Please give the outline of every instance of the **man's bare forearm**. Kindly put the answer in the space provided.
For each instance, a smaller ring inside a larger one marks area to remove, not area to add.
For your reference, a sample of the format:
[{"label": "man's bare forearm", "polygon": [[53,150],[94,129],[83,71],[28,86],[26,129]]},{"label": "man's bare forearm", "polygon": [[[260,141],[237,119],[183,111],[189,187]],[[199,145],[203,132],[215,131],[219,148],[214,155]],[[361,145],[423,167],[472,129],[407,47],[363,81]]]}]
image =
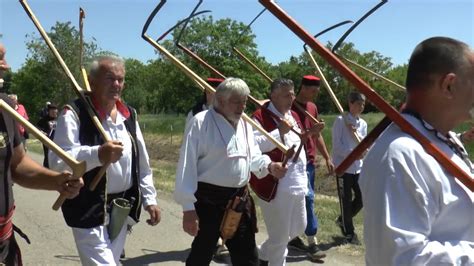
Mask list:
[{"label": "man's bare forearm", "polygon": [[32,159],[25,153],[23,149],[23,145],[18,145],[15,149],[12,159],[11,171],[12,175],[13,181],[21,186],[34,189],[53,190],[57,190],[59,185],[57,181],[58,173],[43,167]]}]

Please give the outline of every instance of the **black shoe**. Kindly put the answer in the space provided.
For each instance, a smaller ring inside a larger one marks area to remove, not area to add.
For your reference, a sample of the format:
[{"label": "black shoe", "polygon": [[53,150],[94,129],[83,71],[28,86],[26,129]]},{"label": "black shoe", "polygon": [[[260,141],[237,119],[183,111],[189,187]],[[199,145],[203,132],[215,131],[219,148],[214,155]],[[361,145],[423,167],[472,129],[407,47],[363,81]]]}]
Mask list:
[{"label": "black shoe", "polygon": [[125,250],[123,249],[120,256],[120,259],[124,259],[125,257]]},{"label": "black shoe", "polygon": [[309,251],[308,250],[308,247],[304,244],[303,240],[299,237],[297,237],[293,239],[288,243],[288,248],[291,249],[300,251],[305,252]]},{"label": "black shoe", "polygon": [[345,243],[355,245],[361,245],[361,244],[356,233],[352,233],[354,234],[347,234],[345,237]]},{"label": "black shoe", "polygon": [[315,243],[313,243],[308,246],[308,255],[310,259],[310,261],[319,261],[327,256],[326,255],[326,254],[319,249]]},{"label": "black shoe", "polygon": [[259,259],[259,266],[268,266],[269,264],[269,262],[264,260]]}]

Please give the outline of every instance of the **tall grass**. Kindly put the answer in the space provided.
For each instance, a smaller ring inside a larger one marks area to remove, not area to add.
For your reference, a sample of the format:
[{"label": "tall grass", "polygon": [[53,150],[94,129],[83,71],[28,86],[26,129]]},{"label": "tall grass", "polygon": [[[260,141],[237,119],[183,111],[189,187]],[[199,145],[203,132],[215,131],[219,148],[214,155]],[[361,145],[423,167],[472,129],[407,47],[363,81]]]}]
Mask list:
[{"label": "tall grass", "polygon": [[145,133],[160,134],[158,135],[165,134],[165,135],[172,134],[176,134],[181,135],[184,131],[185,122],[186,116],[181,116],[165,114],[159,115],[146,114],[139,116],[139,120],[140,126],[143,132]]}]

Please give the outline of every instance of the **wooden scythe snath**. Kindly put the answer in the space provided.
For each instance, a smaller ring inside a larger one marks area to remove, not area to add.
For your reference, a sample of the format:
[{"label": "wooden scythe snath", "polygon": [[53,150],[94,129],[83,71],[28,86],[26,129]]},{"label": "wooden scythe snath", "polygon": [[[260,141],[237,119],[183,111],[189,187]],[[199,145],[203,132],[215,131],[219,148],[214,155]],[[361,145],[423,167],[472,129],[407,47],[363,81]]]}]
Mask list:
[{"label": "wooden scythe snath", "polygon": [[[175,43],[179,48],[183,50],[186,54],[195,60],[203,66],[215,74],[224,79],[227,77],[217,70],[195,53],[188,48],[181,44],[180,41],[185,31],[187,23],[189,22],[190,18],[194,17],[195,13],[201,2],[200,1],[196,7],[193,10],[191,14],[188,18],[181,31]],[[264,104],[250,95],[248,95],[248,98],[252,103],[266,112],[273,118],[280,122],[284,120],[272,111],[267,108]],[[301,138],[303,135],[292,127],[289,129]],[[299,156],[299,152],[295,155]]]},{"label": "wooden scythe snath", "polygon": [[91,92],[91,90],[86,70],[84,66],[84,58],[83,60],[84,54],[83,35],[83,19],[85,18],[85,14],[84,10],[80,7],[79,14],[79,23],[80,43],[80,67],[81,73],[84,83],[85,89],[87,92]]},{"label": "wooden scythe snath", "polygon": [[[4,101],[0,99],[0,109],[4,110],[9,115],[15,120],[19,123],[23,125],[26,129],[51,150],[59,156],[72,170],[72,176],[76,178],[82,177],[86,170],[86,162],[84,161],[79,162],[66,152],[60,147],[50,139],[46,136],[38,129],[14,110],[11,106]],[[52,210],[58,210],[66,199],[66,196],[61,194],[58,198],[53,205]]]},{"label": "wooden scythe snath", "polygon": [[[271,84],[274,80],[270,77],[255,64],[248,58],[244,55],[245,54],[238,49],[237,49],[235,45],[233,45],[232,49],[238,56],[241,59],[247,63],[265,79]],[[259,12],[255,18],[247,25],[246,29],[242,31],[241,35],[240,35],[238,39],[239,41],[242,36],[242,35],[250,29],[252,24],[268,9],[264,8],[263,10]]]},{"label": "wooden scythe snath", "polygon": [[392,107],[366,83],[346,66],[343,62],[316,40],[280,7],[270,0],[258,0],[275,16],[301,39],[306,43],[332,66],[358,89],[380,110],[386,114],[389,119],[395,123],[405,132],[409,134],[421,144],[427,152],[435,158],[447,171],[461,182],[472,191],[474,192],[474,179],[457,165],[452,162],[449,158],[407,121],[403,117],[399,112]]},{"label": "wooden scythe snath", "polygon": [[[367,136],[358,146],[357,145],[340,164],[335,171],[338,176],[342,175],[350,166],[353,162],[359,158],[375,141],[382,132],[389,126],[391,121],[385,116]],[[348,29],[336,43],[333,47],[332,52],[342,60],[347,63],[369,74],[369,75],[373,75],[382,80],[388,82],[388,83],[404,90],[406,89],[398,84],[350,60],[346,59],[341,56],[336,54],[336,51],[340,46],[343,42],[354,29],[374,12],[388,1],[384,0],[376,5],[360,18]],[[327,29],[313,36],[316,38],[332,28]]]},{"label": "wooden scythe snath", "polygon": [[[232,49],[238,56],[242,60],[248,64],[266,80],[267,82],[272,83],[273,79],[269,76],[254,63],[239,50],[233,45]],[[294,106],[315,124],[321,123],[302,106],[298,102],[294,101]],[[245,30],[240,34],[242,34],[249,30],[251,26],[267,9],[265,7],[247,26]],[[298,134],[302,140],[296,152],[296,156],[294,157],[293,162],[297,162],[296,161],[305,143],[304,142],[300,134]],[[263,102],[256,103],[263,108]]]},{"label": "wooden scythe snath", "polygon": [[356,132],[354,132],[348,120],[347,114],[345,113],[343,108],[326,79],[319,66],[310,51],[305,47],[304,48],[316,70],[317,75],[320,77],[323,84],[339,112],[343,117],[344,121],[344,123],[348,129],[351,133],[352,138],[358,143],[362,142],[359,136]]},{"label": "wooden scythe snath", "polygon": [[[167,0],[161,0],[157,6],[152,12],[148,18],[143,28],[142,33],[142,38],[170,60],[172,63],[182,71],[192,80],[204,91],[208,91],[215,94],[215,89],[205,81],[173,55],[165,48],[159,44],[151,38],[146,34],[148,28],[150,24],[158,12],[163,6]],[[259,125],[244,113],[242,114],[242,118],[253,127],[275,144],[277,148],[283,152],[284,154],[288,154],[293,148],[288,149],[285,145],[281,143],[272,136],[267,132]]]},{"label": "wooden scythe snath", "polygon": [[238,56],[240,58],[246,62],[248,64],[263,77],[270,83],[274,82],[273,81],[273,79],[271,78],[257,66],[248,58],[238,49],[234,46],[232,49]]},{"label": "wooden scythe snath", "polygon": [[369,69],[353,61],[343,57],[339,55],[337,55],[339,58],[347,64],[359,69],[360,70],[378,78],[383,81],[401,90],[406,91],[406,88],[403,86]]},{"label": "wooden scythe snath", "polygon": [[[69,78],[77,95],[84,103],[87,111],[93,122],[93,123],[98,130],[105,142],[110,141],[111,139],[106,132],[103,127],[98,117],[87,98],[86,93],[79,85],[71,72],[59,53],[47,34],[41,25],[29,6],[26,0],[20,0],[20,2],[27,14],[30,18],[38,30],[52,52],[60,64],[67,77]],[[90,185],[89,189],[93,191],[105,173],[107,168],[109,164],[104,164],[101,168],[98,173],[94,178]]]},{"label": "wooden scythe snath", "polygon": [[[241,59],[251,66],[254,70],[260,74],[267,82],[272,83],[273,79],[270,77],[254,63],[247,57],[238,49],[234,46],[233,45],[232,49],[238,56]],[[306,110],[301,105],[296,102],[294,102],[295,105],[297,109],[298,109],[306,115],[314,124],[321,123]],[[268,9],[264,8],[249,24],[246,28],[241,34],[245,33],[250,27],[257,19],[262,13]]]},{"label": "wooden scythe snath", "polygon": [[[352,138],[357,142],[355,143],[360,143],[361,141],[360,137],[357,133],[353,131],[352,127],[348,120],[347,114],[345,113],[343,108],[325,77],[317,62],[310,51],[307,48],[306,42],[303,47],[310,59],[311,64],[312,63],[316,70],[317,75],[320,77],[323,84],[339,112],[342,116],[345,124],[351,134]],[[348,20],[332,26],[326,29],[315,35],[315,37],[323,34],[331,30],[348,23],[352,23],[352,21]]]}]

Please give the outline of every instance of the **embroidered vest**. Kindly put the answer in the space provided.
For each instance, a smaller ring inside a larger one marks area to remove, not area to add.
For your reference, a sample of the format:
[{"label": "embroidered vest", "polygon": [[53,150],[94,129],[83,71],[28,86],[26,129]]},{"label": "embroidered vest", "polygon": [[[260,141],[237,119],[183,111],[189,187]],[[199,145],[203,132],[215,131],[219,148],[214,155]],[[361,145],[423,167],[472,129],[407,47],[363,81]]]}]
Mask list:
[{"label": "embroidered vest", "polygon": [[[256,194],[261,199],[268,202],[272,200],[275,196],[277,192],[278,183],[278,179],[275,178],[270,174],[260,179],[252,174],[249,182],[252,189]],[[268,110],[260,108],[252,115],[262,126],[267,132],[271,132],[277,128],[277,124],[274,119],[270,114]],[[282,151],[276,148],[271,151],[263,153],[268,155],[273,162],[282,162],[284,158]],[[301,124],[300,120],[297,114],[293,111],[291,111],[291,115],[295,120],[300,128],[303,128]],[[268,108],[269,103],[265,103],[265,108]]]}]

